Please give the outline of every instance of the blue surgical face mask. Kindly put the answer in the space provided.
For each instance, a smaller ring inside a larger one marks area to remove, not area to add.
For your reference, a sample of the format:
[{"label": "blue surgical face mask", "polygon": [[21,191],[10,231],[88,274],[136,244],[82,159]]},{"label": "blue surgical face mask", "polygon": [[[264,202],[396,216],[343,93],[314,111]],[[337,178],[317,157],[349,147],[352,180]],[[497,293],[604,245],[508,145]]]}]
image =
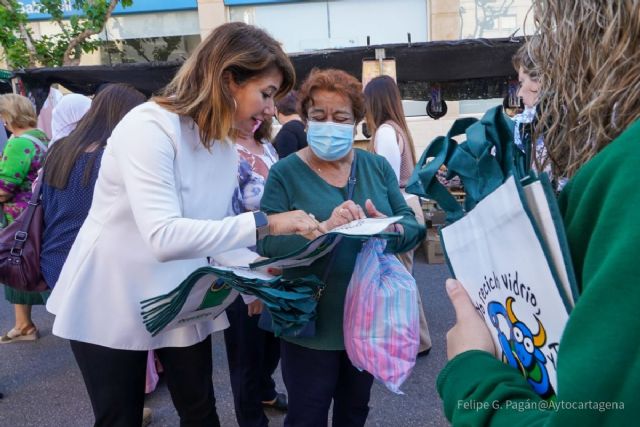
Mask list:
[{"label": "blue surgical face mask", "polygon": [[309,146],[315,155],[321,159],[327,161],[333,161],[338,160],[346,156],[350,151],[353,145],[354,133],[354,124],[343,124],[332,122],[319,122],[309,121],[307,131],[307,141]]}]

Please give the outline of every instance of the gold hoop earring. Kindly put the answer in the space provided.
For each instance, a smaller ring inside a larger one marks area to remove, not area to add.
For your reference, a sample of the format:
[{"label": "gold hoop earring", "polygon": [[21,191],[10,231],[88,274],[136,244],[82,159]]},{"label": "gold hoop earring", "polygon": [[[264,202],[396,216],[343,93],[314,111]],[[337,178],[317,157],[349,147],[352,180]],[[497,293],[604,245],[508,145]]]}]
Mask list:
[{"label": "gold hoop earring", "polygon": [[232,97],[234,104],[234,114],[237,110],[237,102],[234,97],[233,99]]}]

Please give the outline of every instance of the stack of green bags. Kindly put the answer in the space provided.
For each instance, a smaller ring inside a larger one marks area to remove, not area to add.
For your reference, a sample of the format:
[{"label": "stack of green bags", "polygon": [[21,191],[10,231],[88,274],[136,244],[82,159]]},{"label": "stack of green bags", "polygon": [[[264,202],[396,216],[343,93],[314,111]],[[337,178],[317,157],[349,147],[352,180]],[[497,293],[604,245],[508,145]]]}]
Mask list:
[{"label": "stack of green bags", "polygon": [[269,276],[253,272],[248,269],[207,266],[197,269],[173,290],[166,294],[141,301],[141,313],[145,327],[154,336],[171,326],[179,326],[183,323],[197,318],[214,317],[220,314],[241,293],[255,296],[262,301],[271,314],[273,331],[276,336],[286,335],[302,327],[311,320],[315,320],[317,302],[324,287],[323,283],[314,276],[292,279],[285,279],[281,276]]}]

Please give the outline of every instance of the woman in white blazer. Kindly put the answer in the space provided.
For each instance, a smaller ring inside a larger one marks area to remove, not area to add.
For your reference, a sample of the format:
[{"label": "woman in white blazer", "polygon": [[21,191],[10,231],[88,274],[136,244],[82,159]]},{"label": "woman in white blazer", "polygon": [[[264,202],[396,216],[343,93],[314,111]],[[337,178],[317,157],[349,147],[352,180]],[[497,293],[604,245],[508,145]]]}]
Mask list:
[{"label": "woman in white blazer", "polygon": [[46,307],[56,316],[52,333],[69,340],[91,400],[97,426],[140,426],[142,414],[147,350],[155,350],[164,366],[169,389],[183,426],[218,426],[212,380],[211,333],[228,326],[226,316],[171,330],[152,337],[142,325],[139,301],[169,292],[194,270],[207,264],[207,256],[224,263],[230,259],[239,260],[246,254],[242,249],[253,245],[265,234],[300,234],[312,237],[321,232],[315,219],[300,210],[267,217],[261,212],[230,216],[232,196],[237,184],[237,154],[232,141],[235,130],[252,132],[255,125],[273,115],[274,99],[288,92],[294,84],[294,69],[279,44],[263,31],[241,23],[232,23],[217,27],[199,46],[159,97],[132,110],[116,127],[106,146],[89,214],[78,235]]}]

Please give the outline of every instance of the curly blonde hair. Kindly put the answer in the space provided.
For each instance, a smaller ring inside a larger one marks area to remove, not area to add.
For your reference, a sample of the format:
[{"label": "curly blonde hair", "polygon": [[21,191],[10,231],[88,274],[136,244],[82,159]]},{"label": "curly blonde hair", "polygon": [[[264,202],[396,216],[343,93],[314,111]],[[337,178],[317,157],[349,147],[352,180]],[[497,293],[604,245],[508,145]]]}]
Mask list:
[{"label": "curly blonde hair", "polygon": [[541,106],[542,112],[536,132],[543,135],[548,154],[545,164],[550,162],[553,169],[559,176],[572,177],[579,168],[605,147],[640,116],[640,1],[636,0],[534,0],[533,7],[538,39],[532,46],[531,54],[537,63],[541,85]]},{"label": "curly blonde hair", "polygon": [[525,74],[529,75],[530,78],[536,81],[539,80],[537,63],[531,55],[534,45],[537,41],[537,38],[532,37],[527,39],[512,58],[512,64],[517,73],[522,66],[522,68]]}]

